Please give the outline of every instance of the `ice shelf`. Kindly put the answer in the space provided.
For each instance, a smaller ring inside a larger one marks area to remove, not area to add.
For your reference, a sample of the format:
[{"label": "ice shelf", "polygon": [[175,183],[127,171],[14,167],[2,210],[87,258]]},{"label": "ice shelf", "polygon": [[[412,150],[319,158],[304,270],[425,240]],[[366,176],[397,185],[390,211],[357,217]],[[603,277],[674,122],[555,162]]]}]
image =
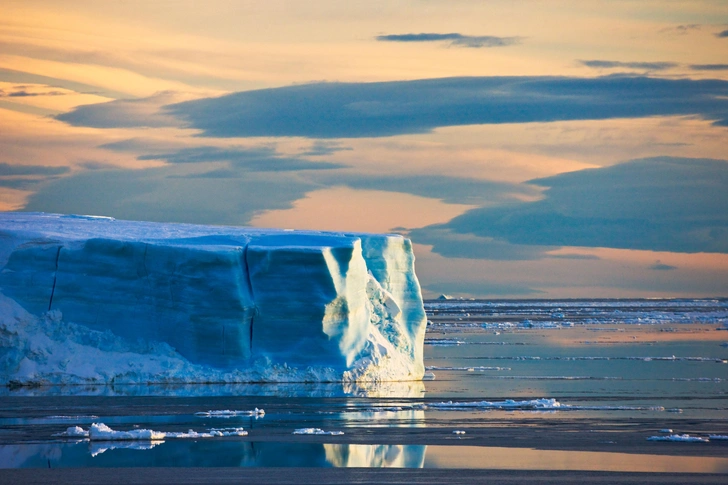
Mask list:
[{"label": "ice shelf", "polygon": [[105,217],[28,213],[0,213],[0,377],[5,384],[188,382],[317,381],[381,381],[421,379],[424,372],[422,352],[426,321],[410,240],[397,235],[322,232],[125,221]]}]

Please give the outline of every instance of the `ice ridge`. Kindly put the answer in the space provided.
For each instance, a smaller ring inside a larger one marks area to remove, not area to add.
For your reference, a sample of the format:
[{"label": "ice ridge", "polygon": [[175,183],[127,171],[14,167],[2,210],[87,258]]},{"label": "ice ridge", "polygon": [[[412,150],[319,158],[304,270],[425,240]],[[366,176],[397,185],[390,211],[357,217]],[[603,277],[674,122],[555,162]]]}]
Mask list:
[{"label": "ice ridge", "polygon": [[421,379],[424,373],[422,353],[426,320],[410,241],[397,235],[301,231],[124,221],[101,217],[30,213],[0,213],[0,378],[6,384],[201,382],[328,381],[388,381]]}]

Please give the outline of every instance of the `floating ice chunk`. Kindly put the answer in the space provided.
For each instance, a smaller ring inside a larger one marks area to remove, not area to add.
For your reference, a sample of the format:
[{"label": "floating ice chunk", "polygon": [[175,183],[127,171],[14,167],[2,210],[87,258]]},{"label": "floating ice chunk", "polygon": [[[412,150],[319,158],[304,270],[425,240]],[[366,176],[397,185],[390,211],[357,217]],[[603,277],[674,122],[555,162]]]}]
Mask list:
[{"label": "floating ice chunk", "polygon": [[460,340],[452,339],[440,339],[432,338],[430,339],[425,339],[424,343],[427,345],[440,346],[458,346],[466,343]]},{"label": "floating ice chunk", "polygon": [[91,441],[158,441],[168,439],[189,439],[208,438],[230,436],[244,436],[248,434],[243,428],[213,428],[206,432],[198,432],[191,430],[184,432],[165,432],[146,429],[136,429],[128,431],[117,431],[112,429],[103,423],[93,423],[87,435]]},{"label": "floating ice chunk", "polygon": [[546,410],[559,409],[563,405],[554,399],[541,399],[518,401],[510,400],[501,401],[455,402],[451,401],[439,403],[430,403],[426,404],[426,408],[443,409],[461,409],[465,408],[488,409],[523,409]]},{"label": "floating ice chunk", "polygon": [[66,420],[71,420],[92,419],[96,419],[99,417],[95,415],[77,415],[73,416],[59,415],[52,415],[54,416],[49,416],[45,419]]},{"label": "floating ice chunk", "polygon": [[660,433],[671,434],[673,433],[673,431],[672,429],[664,428],[666,429],[662,429],[659,431]]},{"label": "floating ice chunk", "polygon": [[265,410],[256,408],[253,410],[213,410],[200,412],[196,412],[195,415],[201,417],[225,418],[229,418],[239,416],[253,416],[257,418],[265,416]]},{"label": "floating ice chunk", "polygon": [[458,435],[462,435],[466,434],[466,432],[462,430],[455,430],[454,429],[453,434]]},{"label": "floating ice chunk", "polygon": [[105,441],[128,440],[164,440],[166,433],[145,429],[139,429],[128,431],[115,431],[103,423],[93,423],[88,433],[89,438],[93,441]]},{"label": "floating ice chunk", "polygon": [[238,436],[247,436],[248,432],[242,428],[210,428],[210,434],[217,437]]},{"label": "floating ice chunk", "polygon": [[55,434],[52,436],[65,437],[89,437],[89,431],[85,430],[78,426],[72,426],[74,427],[69,427],[63,432]]},{"label": "floating ice chunk", "polygon": [[331,435],[333,436],[344,435],[344,432],[340,431],[325,431],[319,428],[302,428],[294,430],[293,434],[300,435]]},{"label": "floating ice chunk", "polygon": [[563,404],[554,399],[543,399],[517,401],[513,400],[497,401],[455,402],[451,401],[438,403],[430,403],[422,405],[425,408],[451,410],[470,410],[474,409],[487,410],[521,410],[544,411],[665,411],[665,408],[661,406],[601,406],[573,405]]},{"label": "floating ice chunk", "polygon": [[693,436],[686,434],[681,435],[677,434],[672,434],[667,436],[652,436],[647,438],[648,441],[658,441],[681,442],[707,442],[710,440],[707,438]]}]

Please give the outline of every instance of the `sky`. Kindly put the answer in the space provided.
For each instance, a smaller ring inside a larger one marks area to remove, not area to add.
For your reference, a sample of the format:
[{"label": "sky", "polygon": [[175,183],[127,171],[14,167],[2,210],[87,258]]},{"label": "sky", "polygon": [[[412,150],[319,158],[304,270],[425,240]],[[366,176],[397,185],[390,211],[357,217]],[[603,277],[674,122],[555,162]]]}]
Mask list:
[{"label": "sky", "polygon": [[125,219],[303,229],[399,233],[413,239],[416,269],[425,297],[530,298],[728,297],[728,3],[723,0],[489,0],[248,1],[244,0],[4,0],[0,20],[0,210],[106,215]]}]

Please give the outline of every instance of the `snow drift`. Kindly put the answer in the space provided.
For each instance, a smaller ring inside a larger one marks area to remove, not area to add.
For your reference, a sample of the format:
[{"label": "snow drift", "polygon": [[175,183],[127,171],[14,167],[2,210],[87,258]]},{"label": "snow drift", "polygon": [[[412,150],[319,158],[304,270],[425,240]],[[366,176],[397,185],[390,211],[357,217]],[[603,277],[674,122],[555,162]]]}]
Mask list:
[{"label": "snow drift", "polygon": [[328,381],[384,381],[421,379],[424,373],[422,351],[426,321],[410,241],[398,235],[334,233],[123,221],[110,218],[32,213],[0,213],[0,378],[5,384],[193,382]]}]

